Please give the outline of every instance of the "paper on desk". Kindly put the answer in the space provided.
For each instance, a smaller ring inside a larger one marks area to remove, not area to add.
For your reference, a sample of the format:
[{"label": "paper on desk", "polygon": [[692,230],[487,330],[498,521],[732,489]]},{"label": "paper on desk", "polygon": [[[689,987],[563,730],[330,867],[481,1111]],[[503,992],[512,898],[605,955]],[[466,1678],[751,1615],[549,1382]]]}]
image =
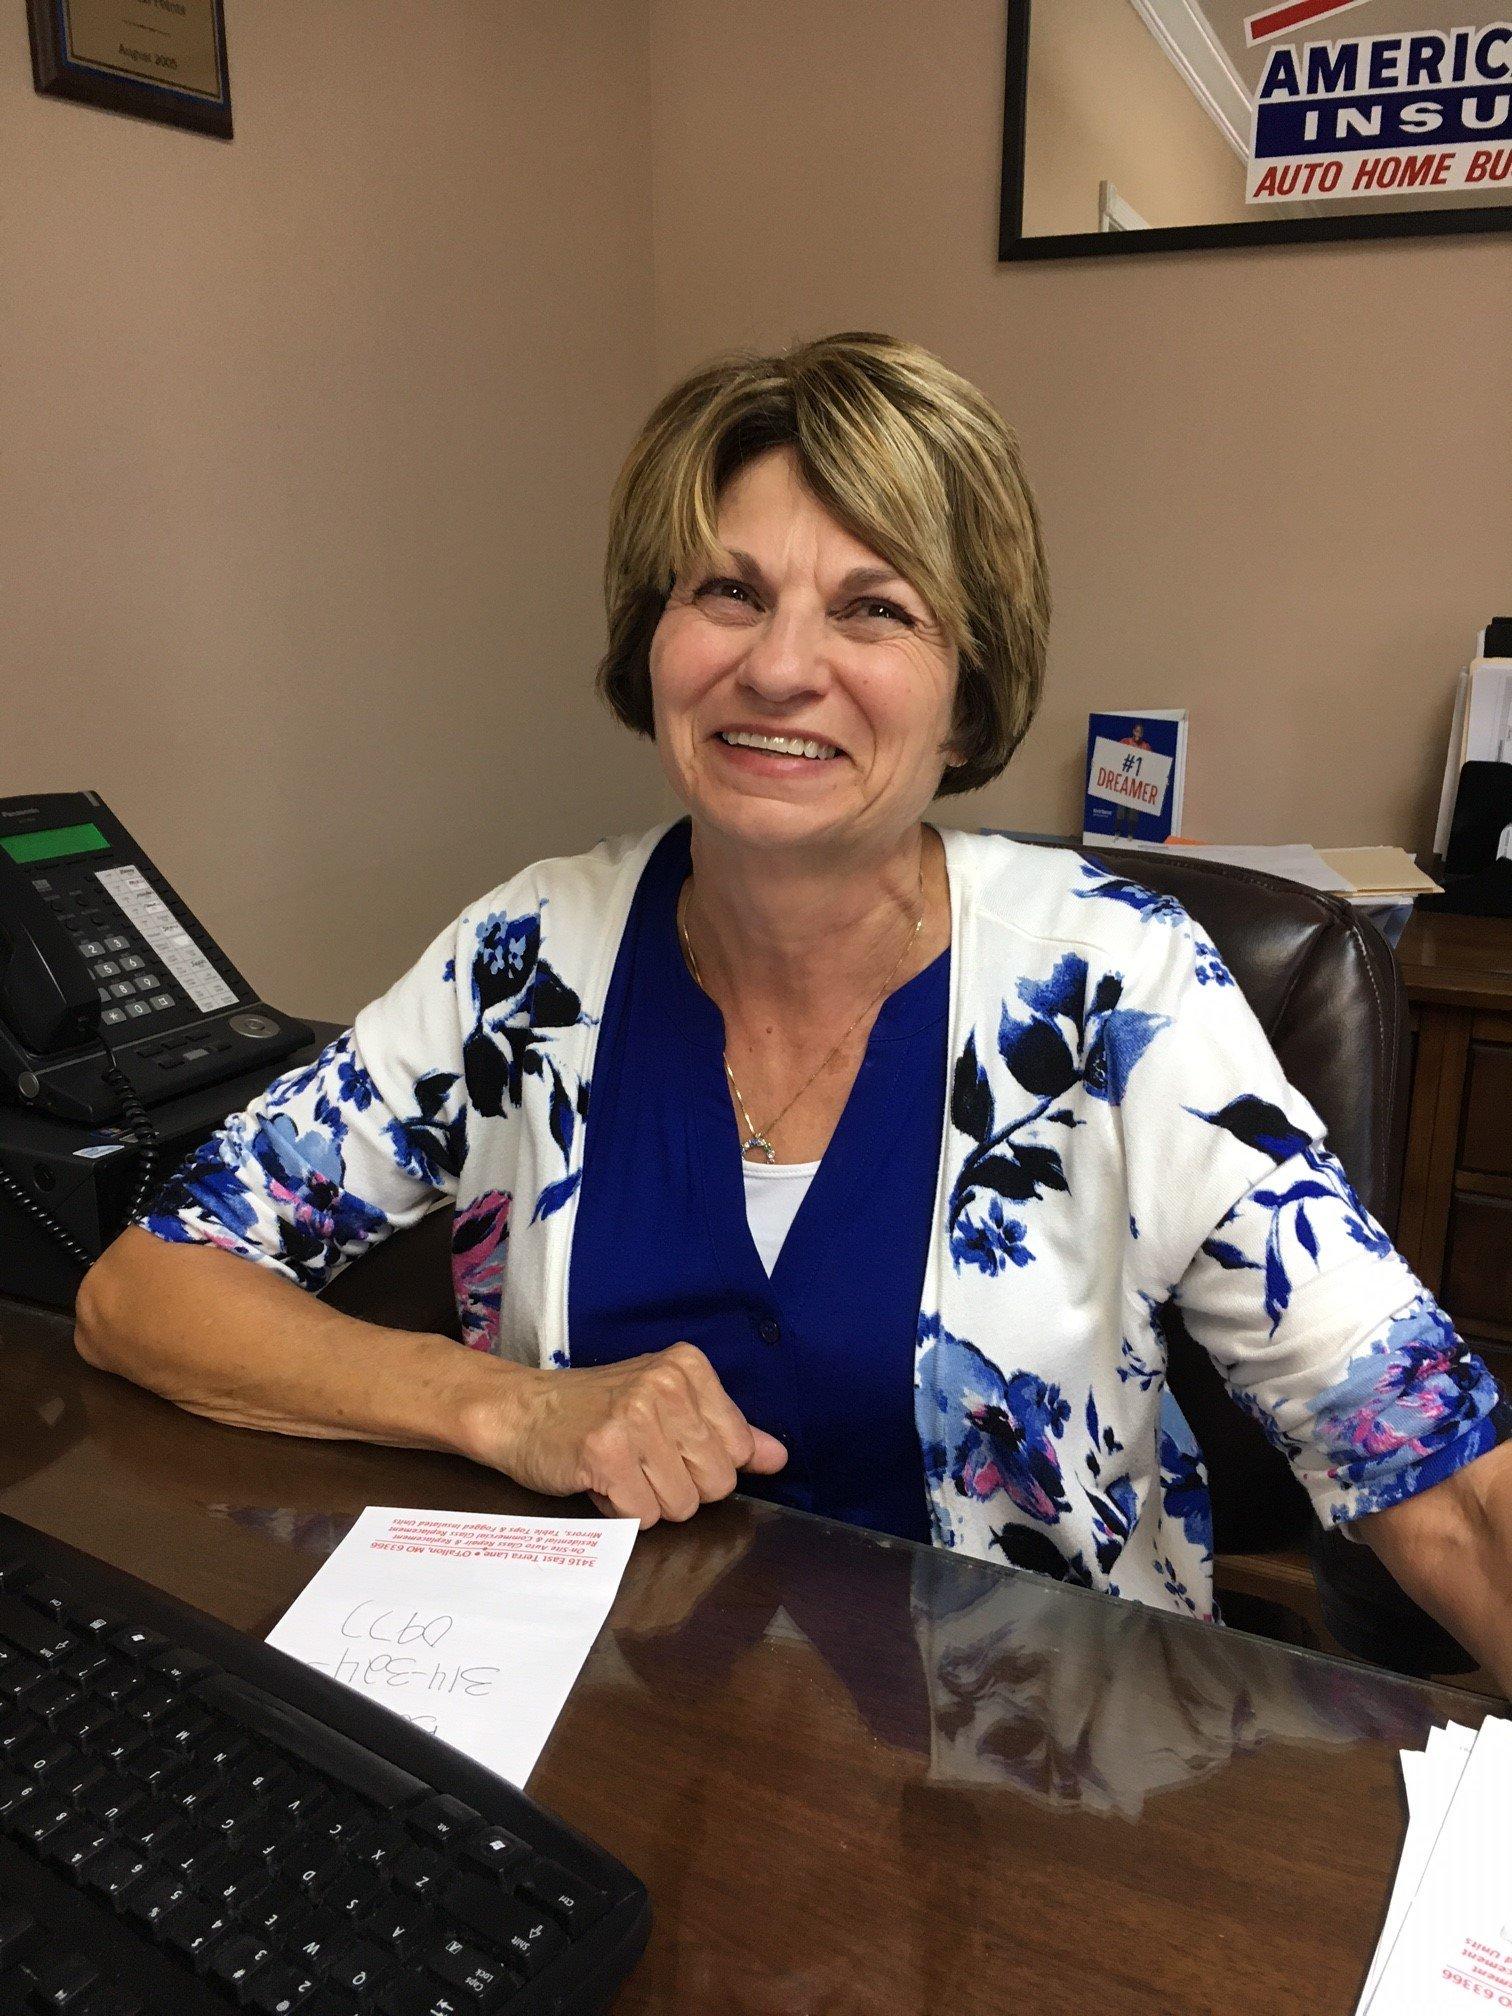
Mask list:
[{"label": "paper on desk", "polygon": [[414,1721],[517,1785],[524,1786],[615,1597],[637,1530],[635,1520],[552,1519],[369,1506],[268,1636],[268,1642]]},{"label": "paper on desk", "polygon": [[1400,1759],[1410,1819],[1385,1920],[1357,2008],[1357,2016],[1365,2016],[1415,1894],[1477,1732],[1473,1727],[1452,1723],[1429,1732],[1426,1752],[1402,1752]]},{"label": "paper on desk", "polygon": [[[1368,2002],[1369,2016],[1438,2016],[1438,2012],[1467,2011],[1477,2006],[1512,2007],[1512,1724],[1493,1716],[1483,1723],[1462,1766],[1397,1933]],[[1439,1754],[1446,1778],[1459,1761],[1447,1745]],[[1415,1812],[1409,1837],[1418,1826]]]}]

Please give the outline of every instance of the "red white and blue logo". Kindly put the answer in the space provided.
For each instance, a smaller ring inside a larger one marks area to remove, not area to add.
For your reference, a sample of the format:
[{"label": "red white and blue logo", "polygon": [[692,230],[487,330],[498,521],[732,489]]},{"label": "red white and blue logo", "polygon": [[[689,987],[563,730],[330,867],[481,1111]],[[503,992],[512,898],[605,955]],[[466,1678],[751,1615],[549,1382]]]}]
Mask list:
[{"label": "red white and blue logo", "polygon": [[1396,196],[1405,191],[1484,189],[1505,195],[1512,186],[1512,21],[1504,19],[1478,25],[1298,42],[1277,38],[1366,4],[1369,0],[1288,0],[1246,20],[1247,41],[1267,49],[1255,98],[1245,198],[1251,203]]}]

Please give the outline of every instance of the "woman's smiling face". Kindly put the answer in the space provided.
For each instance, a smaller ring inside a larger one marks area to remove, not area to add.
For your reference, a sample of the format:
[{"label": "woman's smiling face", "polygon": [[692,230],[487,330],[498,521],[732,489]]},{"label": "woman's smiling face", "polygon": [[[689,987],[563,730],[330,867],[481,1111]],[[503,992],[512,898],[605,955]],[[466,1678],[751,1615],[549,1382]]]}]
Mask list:
[{"label": "woman's smiling face", "polygon": [[775,448],[743,467],[719,500],[719,554],[676,582],[651,643],[650,671],[657,746],[670,784],[697,821],[727,837],[760,847],[889,845],[917,823],[935,793],[948,756],[957,674],[957,651],[918,592],[885,561],[838,523],[805,487],[791,451]]}]

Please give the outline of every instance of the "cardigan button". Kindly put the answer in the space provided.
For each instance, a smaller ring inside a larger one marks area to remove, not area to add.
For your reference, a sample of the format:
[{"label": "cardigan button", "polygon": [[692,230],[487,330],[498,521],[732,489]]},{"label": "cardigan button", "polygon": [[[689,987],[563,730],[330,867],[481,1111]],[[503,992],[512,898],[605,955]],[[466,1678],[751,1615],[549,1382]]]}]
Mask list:
[{"label": "cardigan button", "polygon": [[778,1321],[770,1316],[761,1320],[757,1327],[758,1335],[763,1342],[773,1347],[781,1341],[781,1327]]}]

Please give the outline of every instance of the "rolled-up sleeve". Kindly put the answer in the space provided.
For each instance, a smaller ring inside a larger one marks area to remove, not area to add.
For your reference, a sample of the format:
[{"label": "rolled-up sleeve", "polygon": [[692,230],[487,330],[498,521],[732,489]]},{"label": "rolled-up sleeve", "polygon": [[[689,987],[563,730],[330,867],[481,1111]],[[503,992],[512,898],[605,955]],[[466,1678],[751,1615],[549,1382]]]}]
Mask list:
[{"label": "rolled-up sleeve", "polygon": [[1235,1204],[1203,1244],[1175,1296],[1191,1336],[1208,1351],[1236,1399],[1286,1454],[1324,1523],[1343,1524],[1400,1501],[1443,1480],[1508,1436],[1509,1418],[1495,1380],[1360,1203],[1336,1158],[1315,1142],[1281,1163]]},{"label": "rolled-up sleeve", "polygon": [[467,1104],[456,981],[456,948],[465,917],[441,935],[406,975],[312,1062],[277,1079],[258,1099],[231,1117],[170,1177],[137,1220],[147,1231],[170,1243],[210,1245],[277,1271],[304,1289],[319,1290],[362,1254],[456,1196],[467,1145]]}]

